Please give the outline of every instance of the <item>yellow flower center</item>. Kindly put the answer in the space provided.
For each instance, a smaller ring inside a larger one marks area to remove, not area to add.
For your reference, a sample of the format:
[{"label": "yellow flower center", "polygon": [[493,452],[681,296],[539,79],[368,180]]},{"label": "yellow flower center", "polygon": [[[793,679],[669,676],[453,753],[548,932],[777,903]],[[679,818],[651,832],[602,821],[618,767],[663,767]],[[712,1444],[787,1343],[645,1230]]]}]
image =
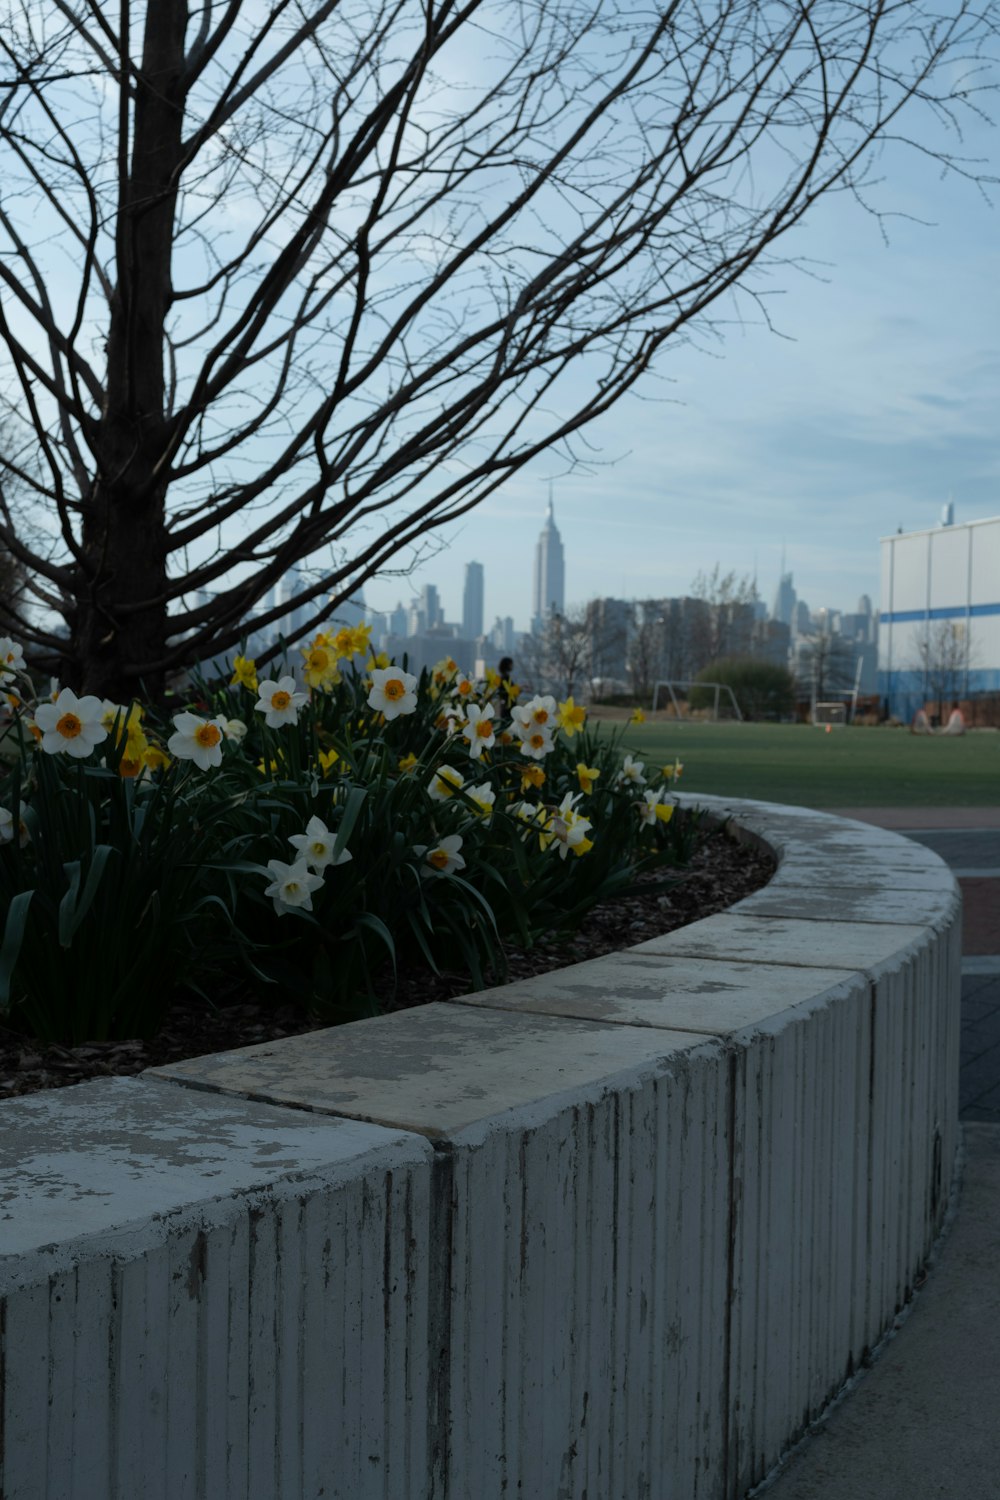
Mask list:
[{"label": "yellow flower center", "polygon": [[279,711],[283,711],[287,709],[291,702],[291,696],[287,691],[279,690],[272,695],[271,703],[272,709]]},{"label": "yellow flower center", "polygon": [[493,733],[492,723],[488,720],[479,720],[475,727],[475,731],[478,736],[485,739],[490,738]]},{"label": "yellow flower center", "polygon": [[448,853],[444,849],[440,848],[430,853],[427,858],[427,862],[436,869],[441,870],[446,869],[449,861]]},{"label": "yellow flower center", "polygon": [[542,725],[546,724],[549,717],[549,712],[542,708],[535,710],[533,714],[533,721],[537,724]]},{"label": "yellow flower center", "polygon": [[310,849],[313,854],[318,857],[322,857],[327,851],[327,846],[322,840],[316,840],[310,844]]},{"label": "yellow flower center", "polygon": [[144,762],[141,758],[133,758],[128,756],[124,756],[119,763],[119,775],[124,778],[133,778],[137,776],[143,768]]},{"label": "yellow flower center", "polygon": [[299,893],[299,882],[292,880],[286,881],[285,892],[287,896],[293,897]]},{"label": "yellow flower center", "polygon": [[329,656],[323,649],[315,649],[309,652],[308,663],[310,670],[320,672],[324,671],[329,664]]},{"label": "yellow flower center", "polygon": [[545,736],[541,733],[535,733],[530,738],[529,742],[533,748],[539,748],[545,744]]},{"label": "yellow flower center", "polygon": [[221,731],[215,724],[201,724],[194,733],[194,738],[197,744],[203,748],[211,748],[217,745],[223,736]]},{"label": "yellow flower center", "polygon": [[56,731],[66,739],[74,739],[82,733],[82,723],[78,716],[70,711],[61,716],[56,725]]},{"label": "yellow flower center", "polygon": [[391,701],[394,701],[401,698],[405,695],[405,687],[401,679],[387,679],[383,686],[383,692],[385,697]]},{"label": "yellow flower center", "polygon": [[472,690],[472,684],[466,680],[459,684],[458,689],[460,696],[467,696]]}]

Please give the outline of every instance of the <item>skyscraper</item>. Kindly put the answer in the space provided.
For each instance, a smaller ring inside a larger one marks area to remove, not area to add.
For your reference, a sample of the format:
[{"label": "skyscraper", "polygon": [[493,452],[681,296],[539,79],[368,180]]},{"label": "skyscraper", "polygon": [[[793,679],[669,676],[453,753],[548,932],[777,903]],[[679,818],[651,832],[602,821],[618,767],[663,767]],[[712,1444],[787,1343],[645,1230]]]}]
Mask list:
[{"label": "skyscraper", "polygon": [[475,640],[483,634],[484,591],[484,569],[481,563],[473,561],[465,565],[463,601],[462,634],[466,639]]},{"label": "skyscraper", "polygon": [[553,505],[550,497],[546,521],[536,546],[534,577],[532,630],[536,632],[542,628],[546,619],[553,611],[562,613],[564,609],[564,553],[560,535],[554,521]]}]

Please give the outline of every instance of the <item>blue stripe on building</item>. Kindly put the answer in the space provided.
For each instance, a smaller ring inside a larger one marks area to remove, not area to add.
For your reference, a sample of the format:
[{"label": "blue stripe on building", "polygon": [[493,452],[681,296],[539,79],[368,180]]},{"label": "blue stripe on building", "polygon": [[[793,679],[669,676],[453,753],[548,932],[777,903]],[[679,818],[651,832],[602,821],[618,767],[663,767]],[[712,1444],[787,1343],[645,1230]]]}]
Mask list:
[{"label": "blue stripe on building", "polygon": [[968,617],[980,617],[1000,615],[1000,603],[974,605],[967,608],[963,606],[890,612],[881,613],[880,624],[907,623],[926,620],[951,619],[964,619]]}]

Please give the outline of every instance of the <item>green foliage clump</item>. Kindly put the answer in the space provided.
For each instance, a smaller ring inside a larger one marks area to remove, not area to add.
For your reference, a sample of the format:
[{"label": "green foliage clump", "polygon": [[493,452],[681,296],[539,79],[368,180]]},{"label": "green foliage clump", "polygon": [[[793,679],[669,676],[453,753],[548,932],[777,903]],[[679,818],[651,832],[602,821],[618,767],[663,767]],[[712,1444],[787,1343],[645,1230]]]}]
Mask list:
[{"label": "green foliage clump", "polygon": [[572,932],[589,907],[631,887],[638,875],[660,869],[671,883],[699,840],[698,819],[675,818],[668,790],[672,766],[655,775],[621,751],[619,737],[591,733],[582,708],[542,696],[525,703],[513,685],[471,681],[449,660],[418,678],[368,654],[364,627],[333,636],[323,631],[302,653],[301,680],[285,669],[259,680],[253,662],[239,657],[221,680],[197,683],[169,724],[139,705],[121,706],[60,691],[46,704],[19,697],[18,649],[7,641],[6,724],[0,734],[0,887],[0,1012],[6,1024],[63,1043],[155,1033],[172,998],[183,988],[211,1003],[235,983],[258,995],[292,1000],[334,1022],[374,1012],[391,990],[393,973],[411,963],[466,973],[473,988],[504,978],[504,946]]},{"label": "green foliage clump", "polygon": [[[747,719],[778,719],[792,712],[795,704],[795,684],[793,674],[785,666],[747,655],[734,655],[716,660],[700,672],[696,682],[717,683],[732,689],[741,714]],[[711,708],[714,703],[714,691],[708,687],[695,687],[690,691],[689,706],[694,711]]]}]

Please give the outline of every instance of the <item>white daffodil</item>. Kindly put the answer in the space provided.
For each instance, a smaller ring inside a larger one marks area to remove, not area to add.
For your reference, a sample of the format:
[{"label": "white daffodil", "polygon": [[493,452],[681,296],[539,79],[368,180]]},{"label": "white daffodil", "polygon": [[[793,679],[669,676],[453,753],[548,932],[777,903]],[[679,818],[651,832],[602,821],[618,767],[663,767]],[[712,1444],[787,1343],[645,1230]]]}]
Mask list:
[{"label": "white daffodil", "polygon": [[402,715],[414,712],[417,705],[416,691],[417,679],[414,675],[393,666],[386,668],[374,668],[371,673],[372,686],[367,699],[369,707],[384,714],[387,721]]},{"label": "white daffodil", "polygon": [[662,788],[658,790],[648,789],[643,793],[643,801],[636,804],[641,822],[646,826],[655,826],[658,820],[664,824],[670,821],[674,811],[674,805],[670,803],[664,803],[662,799],[664,794]]},{"label": "white daffodil", "polygon": [[558,722],[558,712],[555,698],[549,695],[536,696],[525,704],[513,706],[512,716],[515,726],[515,732],[519,732],[517,726],[528,732],[538,729],[547,729],[552,733]]},{"label": "white daffodil", "polygon": [[351,860],[353,855],[345,848],[334,858],[334,848],[336,833],[331,831],[318,816],[313,816],[306,825],[305,833],[289,836],[288,842],[298,851],[299,857],[308,866],[318,872],[333,864],[341,864]]},{"label": "white daffodil", "polygon": [[484,750],[491,748],[495,743],[494,709],[492,704],[488,704],[484,707],[471,703],[467,708],[465,722],[462,730],[463,736],[469,743],[469,753],[471,758],[478,759]]},{"label": "white daffodil", "polygon": [[575,812],[574,805],[579,798],[567,793],[559,807],[547,823],[543,840],[544,846],[555,845],[562,860],[570,852],[579,857],[592,847],[592,841],[585,837],[592,825],[590,821]]},{"label": "white daffodil", "polygon": [[634,760],[631,755],[626,755],[621,768],[618,774],[617,781],[620,786],[629,783],[639,786],[646,785],[646,779],[644,775],[644,761]]},{"label": "white daffodil", "polygon": [[444,837],[434,846],[414,846],[414,853],[423,860],[420,873],[422,878],[432,878],[436,876],[443,876],[464,868],[466,863],[460,851],[463,841],[460,835],[449,835]]},{"label": "white daffodil", "polygon": [[239,743],[244,739],[248,732],[248,725],[239,718],[222,719],[222,724],[224,736],[227,740]]},{"label": "white daffodil", "polygon": [[427,789],[431,799],[437,802],[445,802],[454,795],[455,791],[463,788],[465,784],[465,779],[457,769],[447,764],[443,764],[437,768],[428,785]]},{"label": "white daffodil", "polygon": [[42,733],[41,748],[49,754],[64,752],[75,758],[83,758],[90,754],[94,746],[106,739],[109,731],[102,724],[102,701],[91,694],[79,699],[71,689],[61,689],[53,703],[39,705],[35,713],[35,722]]},{"label": "white daffodil", "polygon": [[276,877],[263,894],[272,897],[276,913],[280,915],[293,908],[312,910],[312,893],[323,885],[323,875],[312,873],[303,859],[290,864],[271,858],[266,866]]},{"label": "white daffodil", "polygon": [[193,760],[199,769],[206,771],[221,764],[225,720],[218,717],[212,720],[206,720],[188,711],[174,716],[175,733],[169,737],[167,744],[168,752],[179,760]]},{"label": "white daffodil", "polygon": [[308,694],[295,691],[295,680],[290,674],[277,680],[265,679],[258,684],[259,699],[255,706],[256,711],[264,714],[265,722],[271,729],[296,724],[298,709],[308,701]]},{"label": "white daffodil", "polygon": [[520,748],[523,755],[536,760],[542,760],[554,747],[552,735],[548,730],[538,727],[526,729],[522,735]]},{"label": "white daffodil", "polygon": [[[0,844],[12,842],[14,837],[14,823],[12,813],[6,808],[0,806]],[[19,820],[18,835],[19,847],[23,848],[28,843],[30,836],[26,823],[23,818]]]},{"label": "white daffodil", "polygon": [[14,673],[25,671],[25,664],[22,647],[10,638],[0,636],[0,684],[13,679]]},{"label": "white daffodil", "polygon": [[496,797],[496,793],[493,787],[487,784],[483,784],[467,788],[466,796],[475,804],[479,815],[488,823],[491,819]]}]

